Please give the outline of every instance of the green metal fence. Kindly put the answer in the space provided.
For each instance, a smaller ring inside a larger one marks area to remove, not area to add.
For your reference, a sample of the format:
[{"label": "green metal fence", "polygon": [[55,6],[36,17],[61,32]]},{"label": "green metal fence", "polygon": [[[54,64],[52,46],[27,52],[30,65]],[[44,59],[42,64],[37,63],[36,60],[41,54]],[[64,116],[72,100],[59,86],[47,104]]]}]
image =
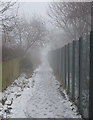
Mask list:
[{"label": "green metal fence", "polygon": [[83,117],[84,118],[88,118],[93,119],[93,32],[90,32],[90,34],[84,36],[79,38],[79,40],[74,40],[73,42],[69,43],[63,47],[52,51],[49,54],[49,60],[54,69],[58,74],[60,78],[62,83],[66,89],[70,97],[75,103],[78,107],[79,110]]}]

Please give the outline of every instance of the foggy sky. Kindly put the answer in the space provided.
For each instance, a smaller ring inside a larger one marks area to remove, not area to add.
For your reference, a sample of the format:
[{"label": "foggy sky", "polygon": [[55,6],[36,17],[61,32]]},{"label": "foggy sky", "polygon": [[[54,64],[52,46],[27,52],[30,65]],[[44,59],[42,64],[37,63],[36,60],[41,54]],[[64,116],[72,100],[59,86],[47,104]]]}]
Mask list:
[{"label": "foggy sky", "polygon": [[20,2],[19,5],[19,16],[25,17],[27,20],[31,20],[29,19],[35,14],[44,18],[45,19],[49,18],[48,17],[47,12],[48,4],[50,3],[46,2]]}]

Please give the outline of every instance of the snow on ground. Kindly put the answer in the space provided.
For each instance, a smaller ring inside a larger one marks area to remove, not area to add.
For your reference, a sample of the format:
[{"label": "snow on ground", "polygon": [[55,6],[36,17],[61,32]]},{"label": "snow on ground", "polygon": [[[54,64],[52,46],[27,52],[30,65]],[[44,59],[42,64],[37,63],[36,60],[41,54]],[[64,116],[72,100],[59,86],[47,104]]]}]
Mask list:
[{"label": "snow on ground", "polygon": [[[29,85],[33,85],[33,79],[32,81],[30,77],[30,79],[26,79],[26,77],[23,73],[19,78],[12,83],[12,85],[10,85],[2,94],[0,91],[0,117],[4,117],[5,118],[9,116],[11,114],[12,114],[11,110],[13,109],[12,105],[13,105],[15,101],[20,101],[18,100],[22,97],[20,96],[25,96],[25,94],[29,93],[27,92],[30,88],[31,86]],[[15,105],[14,109],[17,107],[15,106],[19,106],[19,103]],[[23,103],[23,99],[21,102],[22,102],[22,107],[24,104]]]},{"label": "snow on ground", "polygon": [[2,110],[0,110],[0,114],[5,118],[81,118],[81,116],[77,114],[77,110],[76,106],[71,103],[68,98],[65,91],[62,88],[62,95],[60,92],[60,85],[58,81],[55,78],[53,74],[53,71],[49,64],[47,60],[43,58],[43,61],[39,68],[35,70],[31,78],[27,79],[26,79],[24,75],[20,76],[17,81],[16,79],[11,86],[7,88],[5,92],[3,94],[3,99],[8,99],[4,102],[6,103],[0,107],[2,107]]}]

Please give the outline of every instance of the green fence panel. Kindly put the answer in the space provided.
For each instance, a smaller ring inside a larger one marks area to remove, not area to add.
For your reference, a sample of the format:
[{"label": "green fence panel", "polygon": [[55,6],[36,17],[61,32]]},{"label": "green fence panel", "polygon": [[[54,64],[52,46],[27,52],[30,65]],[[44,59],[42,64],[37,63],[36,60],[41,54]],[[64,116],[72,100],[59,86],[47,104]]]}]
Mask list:
[{"label": "green fence panel", "polygon": [[72,46],[72,98],[74,101],[75,95],[75,41],[73,41]]},{"label": "green fence panel", "polygon": [[90,36],[90,76],[89,89],[89,118],[92,120],[93,120],[93,31],[91,31]]},{"label": "green fence panel", "polygon": [[61,48],[61,82],[63,79],[63,48]]},{"label": "green fence panel", "polygon": [[[51,52],[50,58],[51,56],[53,61],[53,66],[56,70],[56,71],[61,79],[62,82],[67,91],[68,91],[70,98],[74,98],[72,99],[78,107],[80,111],[80,113],[84,116],[82,117],[88,116],[88,109],[89,111],[89,116],[92,120],[93,118],[93,30],[90,35],[90,38],[88,38],[85,36],[79,38],[79,40],[69,43],[61,48],[55,50]],[[88,46],[90,46],[90,82],[89,84],[89,70],[87,70],[86,71],[87,67],[89,69],[89,52],[89,48]],[[89,95],[90,95],[88,103],[86,97],[89,90]],[[86,83],[90,85],[88,89],[84,87],[86,87]],[[90,45],[89,44],[87,45],[86,40],[90,41]],[[86,62],[87,60],[87,64]],[[85,114],[87,115],[84,115]]]},{"label": "green fence panel", "polygon": [[63,49],[62,55],[63,59],[63,75],[62,80],[65,88],[65,47],[61,48]]},{"label": "green fence panel", "polygon": [[64,51],[64,67],[65,65],[64,69],[64,73],[65,77],[64,76],[65,84],[65,89],[66,87],[66,46],[65,44]]},{"label": "green fence panel", "polygon": [[66,87],[68,90],[68,45],[66,45]]},{"label": "green fence panel", "polygon": [[60,80],[62,75],[61,73],[62,69],[61,68],[61,60],[62,62],[61,58],[62,60],[61,55],[61,47],[60,50]]},{"label": "green fence panel", "polygon": [[2,62],[0,62],[0,93],[2,90]]},{"label": "green fence panel", "polygon": [[70,52],[69,54],[70,50],[69,47],[70,49],[70,44],[68,42],[68,93],[70,93]]},{"label": "green fence panel", "polygon": [[82,51],[83,47],[82,44],[83,40],[82,42],[82,37],[80,37],[79,40],[79,109],[81,114],[82,112]]}]

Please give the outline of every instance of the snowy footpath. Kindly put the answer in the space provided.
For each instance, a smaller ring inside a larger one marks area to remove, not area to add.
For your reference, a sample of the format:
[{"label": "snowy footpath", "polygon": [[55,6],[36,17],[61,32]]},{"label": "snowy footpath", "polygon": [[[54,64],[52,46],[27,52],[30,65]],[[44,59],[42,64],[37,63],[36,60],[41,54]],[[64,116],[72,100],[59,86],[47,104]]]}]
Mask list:
[{"label": "snowy footpath", "polygon": [[3,99],[6,99],[1,107],[0,111],[0,115],[5,118],[78,118],[82,117],[78,114],[76,106],[71,103],[68,98],[65,91],[61,88],[61,93],[60,90],[60,85],[58,81],[55,78],[53,74],[53,71],[48,62],[46,59],[43,59],[43,61],[39,68],[35,70],[31,78],[27,79],[26,80],[25,75],[21,75],[18,79],[19,80],[15,80],[11,86],[6,89],[3,94]]}]

